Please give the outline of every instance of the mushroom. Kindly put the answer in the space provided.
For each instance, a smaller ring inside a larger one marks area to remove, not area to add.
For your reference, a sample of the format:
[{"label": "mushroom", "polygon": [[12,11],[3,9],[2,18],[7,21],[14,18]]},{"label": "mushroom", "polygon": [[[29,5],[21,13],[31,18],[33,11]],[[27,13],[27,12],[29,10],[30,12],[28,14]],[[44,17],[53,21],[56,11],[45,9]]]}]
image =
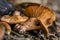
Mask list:
[{"label": "mushroom", "polygon": [[[26,30],[32,30],[32,29],[42,29],[44,32],[46,36],[49,34],[49,30],[48,29],[49,26],[51,26],[53,22],[55,21],[56,17],[55,13],[50,9],[47,7],[40,4],[37,5],[37,4],[31,3],[32,4],[28,3],[29,5],[28,4],[24,11],[23,11],[26,16],[28,16],[29,18],[33,18],[34,20],[31,19],[29,19],[29,21],[26,22],[26,23],[23,24],[24,26],[21,27],[21,25],[16,28],[19,28],[20,27],[20,29],[22,29],[23,31],[26,31]],[[37,20],[39,20],[40,23],[40,25],[39,25],[40,27],[37,27],[34,24],[35,21],[34,21],[35,19],[34,18],[36,18]],[[30,20],[32,21],[30,22]],[[33,18],[34,17],[34,18]]]},{"label": "mushroom", "polygon": [[[48,29],[49,26],[51,26],[52,24],[55,20],[56,19],[56,16],[55,13],[50,9],[49,8],[40,4],[37,5],[37,4],[36,5],[34,3],[31,3],[31,4],[30,3],[27,3],[30,4],[30,6],[27,5],[27,7],[25,9],[24,14],[30,18],[33,17],[37,18],[40,21],[41,24],[40,26],[42,25],[43,26],[42,29],[44,30],[44,33],[46,31],[46,33],[48,35],[49,34],[49,30]],[[33,4],[33,5],[32,4]]]},{"label": "mushroom", "polygon": [[29,18],[25,16],[20,16],[20,12],[19,11],[15,11],[13,15],[13,16],[6,15],[1,18],[1,22],[2,21],[6,22],[10,24],[14,24],[24,22]]}]

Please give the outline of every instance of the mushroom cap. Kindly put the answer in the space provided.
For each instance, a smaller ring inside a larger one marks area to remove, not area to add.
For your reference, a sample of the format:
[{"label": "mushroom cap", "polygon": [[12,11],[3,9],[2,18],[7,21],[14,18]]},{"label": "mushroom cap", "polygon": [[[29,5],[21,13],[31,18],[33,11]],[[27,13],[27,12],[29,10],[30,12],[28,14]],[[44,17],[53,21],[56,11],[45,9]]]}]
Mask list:
[{"label": "mushroom cap", "polygon": [[28,3],[29,5],[28,4],[24,11],[24,14],[30,18],[33,17],[37,18],[40,22],[41,23],[40,27],[42,24],[42,29],[43,29],[45,33],[46,31],[46,34],[50,34],[49,33],[48,27],[51,26],[56,19],[56,16],[54,12],[49,8],[43,5],[39,4],[38,5],[36,4],[30,3],[32,4]]},{"label": "mushroom cap", "polygon": [[[48,26],[53,25],[51,24],[55,21],[56,17],[55,13],[49,8],[43,5],[39,4],[27,3],[30,4],[26,6],[28,7],[25,8],[24,14],[30,18],[32,17],[36,17],[37,19],[41,21],[41,23],[48,27]],[[30,6],[29,7],[29,5],[30,5]]]},{"label": "mushroom cap", "polygon": [[1,18],[1,21],[4,21],[10,24],[15,24],[19,23],[24,22],[29,18],[25,16],[20,16],[20,12],[19,11],[15,11],[13,15],[13,16],[6,15]]}]

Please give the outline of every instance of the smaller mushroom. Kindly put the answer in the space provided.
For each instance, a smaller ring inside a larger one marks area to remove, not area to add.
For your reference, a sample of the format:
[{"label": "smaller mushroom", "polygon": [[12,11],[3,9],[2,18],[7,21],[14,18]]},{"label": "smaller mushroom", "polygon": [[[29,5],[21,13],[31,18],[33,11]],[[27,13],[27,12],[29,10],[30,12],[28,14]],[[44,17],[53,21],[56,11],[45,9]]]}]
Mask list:
[{"label": "smaller mushroom", "polygon": [[1,18],[1,21],[4,21],[10,24],[14,24],[24,22],[29,18],[25,16],[20,16],[20,12],[19,11],[15,11],[13,15],[13,16],[6,15]]}]

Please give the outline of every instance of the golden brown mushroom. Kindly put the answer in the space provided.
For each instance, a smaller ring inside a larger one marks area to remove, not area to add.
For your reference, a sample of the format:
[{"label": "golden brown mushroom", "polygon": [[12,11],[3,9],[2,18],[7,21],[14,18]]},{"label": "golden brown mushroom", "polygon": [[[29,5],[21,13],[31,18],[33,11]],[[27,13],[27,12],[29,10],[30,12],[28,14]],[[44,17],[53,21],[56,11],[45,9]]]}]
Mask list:
[{"label": "golden brown mushroom", "polygon": [[[46,34],[47,36],[49,34],[48,27],[52,25],[53,21],[55,21],[56,17],[55,13],[47,7],[40,4],[39,5],[32,5],[33,3],[30,6],[28,6],[25,9],[24,14],[30,18],[33,17],[37,18],[40,22],[42,24],[40,25]],[[42,25],[42,26],[41,26]]]}]

